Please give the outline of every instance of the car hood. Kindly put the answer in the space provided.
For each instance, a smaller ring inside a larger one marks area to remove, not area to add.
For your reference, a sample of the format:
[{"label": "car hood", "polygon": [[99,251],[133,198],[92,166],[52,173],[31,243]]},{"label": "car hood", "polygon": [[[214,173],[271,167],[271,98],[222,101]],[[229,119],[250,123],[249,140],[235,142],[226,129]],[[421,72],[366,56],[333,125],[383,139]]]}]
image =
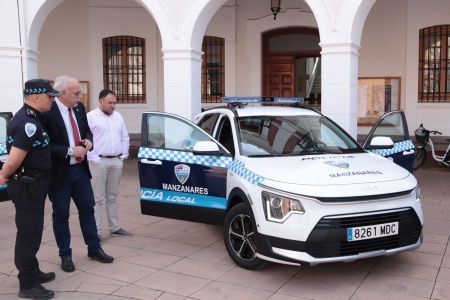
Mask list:
[{"label": "car hood", "polygon": [[397,165],[390,160],[373,153],[361,153],[359,154],[328,155],[293,156],[289,157],[275,157],[253,158],[245,157],[243,161],[247,170],[265,179],[290,184],[313,185],[339,185],[369,183],[392,181],[408,177],[411,174],[407,170]]}]

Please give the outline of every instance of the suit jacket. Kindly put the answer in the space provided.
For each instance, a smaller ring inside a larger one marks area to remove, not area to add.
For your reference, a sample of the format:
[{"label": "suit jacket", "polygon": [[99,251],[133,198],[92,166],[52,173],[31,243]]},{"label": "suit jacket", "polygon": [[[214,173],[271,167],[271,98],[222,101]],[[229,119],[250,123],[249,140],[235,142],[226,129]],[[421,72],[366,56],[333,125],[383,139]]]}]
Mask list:
[{"label": "suit jacket", "polygon": [[[70,158],[67,153],[70,146],[67,131],[60,111],[56,102],[52,102],[51,110],[44,113],[42,123],[50,139],[50,145],[52,161],[52,168],[50,174],[50,188],[56,189],[63,185],[68,175],[70,163]],[[88,124],[85,106],[80,101],[77,106],[73,110],[78,124],[81,140],[86,139],[93,141],[93,136]],[[87,171],[90,177],[91,177],[88,164],[87,157],[85,156],[81,164]]]}]

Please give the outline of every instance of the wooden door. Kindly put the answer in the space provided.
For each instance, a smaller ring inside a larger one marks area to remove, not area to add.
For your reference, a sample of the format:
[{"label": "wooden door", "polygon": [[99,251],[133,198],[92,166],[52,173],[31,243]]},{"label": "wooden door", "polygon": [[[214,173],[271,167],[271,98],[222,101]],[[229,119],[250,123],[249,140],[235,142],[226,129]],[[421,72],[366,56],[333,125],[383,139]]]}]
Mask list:
[{"label": "wooden door", "polygon": [[281,97],[293,97],[294,95],[295,58],[294,56],[277,56],[275,57],[267,57],[266,62],[266,73],[265,92],[264,96]]}]

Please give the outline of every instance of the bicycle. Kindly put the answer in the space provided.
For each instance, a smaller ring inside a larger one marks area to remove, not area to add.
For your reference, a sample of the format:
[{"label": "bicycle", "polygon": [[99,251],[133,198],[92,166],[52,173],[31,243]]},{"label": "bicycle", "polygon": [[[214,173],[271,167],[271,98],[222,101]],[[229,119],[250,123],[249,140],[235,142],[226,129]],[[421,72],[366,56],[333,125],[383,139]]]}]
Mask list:
[{"label": "bicycle", "polygon": [[434,146],[433,142],[430,137],[430,135],[441,135],[442,133],[438,131],[433,131],[425,129],[422,123],[414,132],[417,141],[419,145],[415,150],[414,154],[414,158],[413,169],[416,170],[420,168],[425,162],[427,158],[428,153],[425,146],[430,145],[431,149],[431,153],[435,161],[448,167],[450,166],[450,159],[449,161],[450,153],[450,139],[446,139],[449,144],[445,153],[444,156],[436,155]]}]

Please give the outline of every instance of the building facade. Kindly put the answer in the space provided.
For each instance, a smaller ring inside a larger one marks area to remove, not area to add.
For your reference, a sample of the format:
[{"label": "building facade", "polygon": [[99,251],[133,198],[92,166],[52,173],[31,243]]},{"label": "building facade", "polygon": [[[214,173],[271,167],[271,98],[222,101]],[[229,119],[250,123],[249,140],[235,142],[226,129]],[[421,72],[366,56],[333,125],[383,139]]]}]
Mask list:
[{"label": "building facade", "polygon": [[[71,75],[82,81],[85,88],[85,100],[89,102],[89,109],[96,109],[99,91],[106,87],[118,88],[123,97],[116,108],[123,115],[130,134],[140,133],[140,116],[143,111],[164,111],[178,114],[190,119],[203,108],[218,104],[207,100],[209,96],[303,96],[354,136],[367,133],[376,117],[386,110],[399,108],[405,110],[411,135],[421,122],[429,129],[441,131],[444,136],[450,136],[450,96],[447,101],[447,48],[447,24],[449,24],[450,0],[283,0],[275,20],[268,0],[1,0],[0,8],[0,111],[17,111],[23,103],[22,86],[27,79],[38,77],[53,79],[60,75]],[[319,90],[312,91],[313,81],[320,84]],[[127,39],[132,40],[131,45],[121,49]]]}]

